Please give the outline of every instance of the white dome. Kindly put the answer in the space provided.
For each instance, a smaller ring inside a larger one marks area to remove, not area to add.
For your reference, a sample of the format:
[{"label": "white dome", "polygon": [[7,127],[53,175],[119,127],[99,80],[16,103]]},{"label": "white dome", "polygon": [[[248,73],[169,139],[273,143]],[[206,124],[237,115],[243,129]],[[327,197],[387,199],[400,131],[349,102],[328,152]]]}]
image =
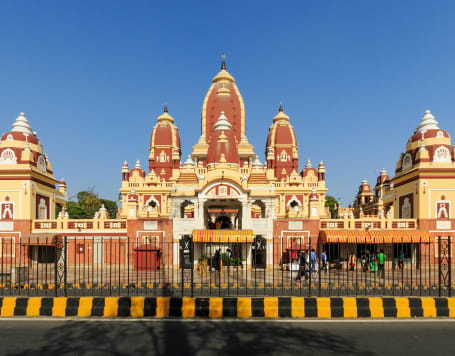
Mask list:
[{"label": "white dome", "polygon": [[416,130],[416,132],[424,132],[428,130],[435,129],[439,129],[438,124],[434,117],[431,113],[430,110],[426,110],[424,115],[421,121]]},{"label": "white dome", "polygon": [[12,130],[10,131],[15,132],[21,132],[25,134],[32,135],[33,135],[33,132],[30,125],[29,124],[28,120],[26,118],[25,114],[21,112],[12,126],[13,126]]}]

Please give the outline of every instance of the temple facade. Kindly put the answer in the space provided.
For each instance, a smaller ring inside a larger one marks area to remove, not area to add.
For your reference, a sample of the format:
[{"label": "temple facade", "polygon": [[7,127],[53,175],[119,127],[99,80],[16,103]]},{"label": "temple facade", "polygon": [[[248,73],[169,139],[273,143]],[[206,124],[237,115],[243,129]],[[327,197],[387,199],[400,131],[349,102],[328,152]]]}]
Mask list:
[{"label": "temple facade", "polygon": [[400,244],[407,243],[407,255],[416,262],[424,256],[433,263],[438,262],[432,242],[453,235],[452,202],[455,198],[455,157],[449,133],[439,128],[432,114],[427,110],[401,155],[392,178],[382,169],[373,190],[365,179],[362,183],[352,209],[338,208],[338,217],[332,217],[325,206],[326,184],[326,169],[322,161],[314,167],[309,158],[300,169],[297,136],[302,142],[305,133],[296,133],[281,104],[276,114],[271,113],[268,134],[264,128],[264,151],[258,153],[248,141],[247,118],[244,102],[234,78],[227,70],[223,59],[220,71],[214,76],[206,94],[202,98],[201,133],[188,157],[183,158],[178,127],[178,118],[172,117],[166,105],[151,131],[148,146],[148,167],[142,167],[139,161],[130,165],[125,161],[121,169],[121,200],[118,216],[110,218],[103,207],[92,219],[71,219],[66,212],[67,188],[65,181],[56,179],[48,156],[24,114],[19,114],[11,129],[0,137],[0,256],[12,263],[19,258],[38,263],[53,255],[51,249],[63,249],[57,240],[63,238],[70,242],[64,251],[65,263],[118,263],[128,265],[137,258],[139,246],[153,246],[164,265],[176,268],[182,265],[182,241],[191,241],[194,245],[193,263],[205,255],[213,255],[213,248],[226,252],[228,248],[248,266],[266,268],[283,265],[291,260],[293,251],[313,248],[319,252],[328,251],[330,259],[343,259],[363,244],[385,246],[389,256],[396,255]]},{"label": "temple facade", "polygon": [[216,74],[203,100],[201,118],[201,134],[191,153],[186,159],[182,159],[179,134],[176,122],[165,107],[151,133],[147,171],[143,169],[138,161],[131,170],[126,161],[122,168],[122,206],[118,217],[136,221],[139,236],[156,241],[169,234],[175,242],[186,236],[191,236],[195,245],[195,258],[207,252],[208,243],[238,243],[239,253],[243,259],[251,260],[252,246],[256,243],[266,247],[267,253],[261,259],[261,264],[272,264],[272,246],[274,237],[281,239],[288,235],[317,236],[319,219],[326,216],[325,201],[325,168],[322,162],[314,169],[309,159],[300,172],[297,139],[289,117],[280,105],[278,112],[271,121],[265,147],[265,163],[261,162],[247,138],[245,105],[234,78],[227,70],[223,59],[220,72]]}]

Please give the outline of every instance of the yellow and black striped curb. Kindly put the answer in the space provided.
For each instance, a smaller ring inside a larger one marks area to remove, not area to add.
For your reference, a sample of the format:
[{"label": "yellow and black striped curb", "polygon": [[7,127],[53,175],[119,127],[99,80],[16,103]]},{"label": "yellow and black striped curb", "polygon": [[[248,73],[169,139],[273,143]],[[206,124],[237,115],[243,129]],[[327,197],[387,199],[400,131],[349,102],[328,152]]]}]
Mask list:
[{"label": "yellow and black striped curb", "polygon": [[67,317],[172,317],[193,318],[197,317],[220,318],[226,317],[235,318],[247,318],[251,317],[268,318],[401,318],[421,317],[425,318],[438,317],[455,317],[455,298],[411,297],[338,297],[327,298],[305,297],[213,297],[201,298],[179,297],[56,297],[0,297],[0,317],[26,316],[35,317],[42,316]]}]

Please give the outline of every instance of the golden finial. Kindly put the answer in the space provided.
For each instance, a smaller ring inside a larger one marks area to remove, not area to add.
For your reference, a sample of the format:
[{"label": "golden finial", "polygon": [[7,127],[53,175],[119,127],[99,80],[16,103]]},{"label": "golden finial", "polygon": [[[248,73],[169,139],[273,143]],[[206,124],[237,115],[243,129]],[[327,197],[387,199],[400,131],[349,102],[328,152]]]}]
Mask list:
[{"label": "golden finial", "polygon": [[166,114],[168,112],[167,103],[168,102],[165,102],[164,111]]},{"label": "golden finial", "polygon": [[280,103],[279,112],[283,112],[282,101],[280,101]]},{"label": "golden finial", "polygon": [[226,56],[224,52],[221,56],[222,58],[221,70],[226,70],[226,66],[225,61]]}]

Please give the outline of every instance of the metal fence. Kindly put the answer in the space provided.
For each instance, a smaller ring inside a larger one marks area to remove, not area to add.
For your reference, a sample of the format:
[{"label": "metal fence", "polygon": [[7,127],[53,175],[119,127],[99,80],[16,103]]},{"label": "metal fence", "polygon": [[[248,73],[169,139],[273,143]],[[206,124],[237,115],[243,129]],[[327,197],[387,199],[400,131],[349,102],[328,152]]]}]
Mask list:
[{"label": "metal fence", "polygon": [[452,280],[452,237],[438,239],[434,242],[409,242],[377,244],[355,243],[346,244],[334,243],[322,244],[318,238],[291,241],[275,240],[267,245],[264,239],[248,243],[225,242],[221,243],[197,243],[186,237],[179,242],[148,241],[143,245],[132,239],[93,237],[78,238],[60,237],[40,241],[23,239],[0,239],[0,295],[76,296],[91,295],[214,296],[396,296],[451,296],[455,290]]}]

